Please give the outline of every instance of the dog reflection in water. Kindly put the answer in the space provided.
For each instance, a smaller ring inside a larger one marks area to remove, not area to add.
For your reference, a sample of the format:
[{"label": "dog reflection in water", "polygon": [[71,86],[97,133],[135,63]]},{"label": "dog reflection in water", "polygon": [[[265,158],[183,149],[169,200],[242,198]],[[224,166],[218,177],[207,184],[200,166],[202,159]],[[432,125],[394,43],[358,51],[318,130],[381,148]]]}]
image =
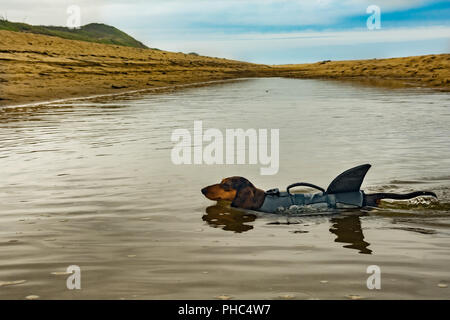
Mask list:
[{"label": "dog reflection in water", "polygon": [[333,223],[329,231],[337,236],[334,241],[337,242],[347,244],[342,247],[346,248],[359,250],[359,253],[364,254],[371,254],[372,250],[368,249],[369,243],[364,240],[364,235],[361,227],[361,223],[359,215],[345,215],[343,216],[339,216],[329,219]]},{"label": "dog reflection in water", "polygon": [[252,222],[256,220],[256,215],[250,213],[246,213],[226,206],[219,202],[217,205],[210,206],[206,208],[206,214],[201,218],[205,221],[212,227],[219,227],[227,231],[233,231],[239,233],[245,232],[253,229],[253,226],[246,223]]},{"label": "dog reflection in water", "polygon": [[[251,213],[247,213],[230,207],[220,201],[217,205],[210,206],[206,208],[206,214],[201,218],[205,221],[212,227],[221,228],[226,231],[233,231],[237,233],[245,232],[253,229],[254,228],[250,223],[256,220],[257,216]],[[365,241],[361,226],[360,215],[351,215],[335,216],[329,219],[333,226],[328,230],[336,236],[335,242],[342,243],[344,248],[353,249],[357,250],[362,254],[371,254],[373,250],[367,249],[371,244]],[[278,222],[276,223],[268,223],[271,224],[283,224]]]}]

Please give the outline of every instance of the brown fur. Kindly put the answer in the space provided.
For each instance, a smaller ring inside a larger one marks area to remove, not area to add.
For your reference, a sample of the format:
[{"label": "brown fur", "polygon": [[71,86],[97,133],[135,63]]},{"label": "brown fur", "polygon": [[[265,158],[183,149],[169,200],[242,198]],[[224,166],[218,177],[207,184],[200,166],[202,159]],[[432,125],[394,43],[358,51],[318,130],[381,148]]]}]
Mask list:
[{"label": "brown fur", "polygon": [[265,192],[262,190],[257,188],[248,180],[242,177],[235,176],[223,179],[219,184],[215,184],[204,188],[200,191],[210,200],[219,200],[232,201],[231,206],[239,208],[256,210],[262,206],[265,198]]}]

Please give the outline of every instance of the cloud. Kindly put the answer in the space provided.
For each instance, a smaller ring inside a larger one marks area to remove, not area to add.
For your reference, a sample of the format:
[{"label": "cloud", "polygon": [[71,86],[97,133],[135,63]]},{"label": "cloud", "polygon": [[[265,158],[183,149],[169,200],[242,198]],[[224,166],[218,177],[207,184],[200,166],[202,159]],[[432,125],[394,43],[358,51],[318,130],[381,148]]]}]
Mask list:
[{"label": "cloud", "polygon": [[161,39],[152,43],[158,47],[163,47],[169,50],[186,52],[195,51],[206,55],[227,57],[232,59],[271,64],[309,62],[329,59],[333,60],[383,58],[398,56],[407,56],[434,53],[441,53],[450,51],[450,26],[441,27],[389,29],[373,31],[363,30],[336,31],[262,34],[218,35],[214,37],[204,38],[190,37],[178,42]]},{"label": "cloud", "polygon": [[[347,16],[366,15],[365,9],[374,1],[364,0],[288,0],[249,0],[245,1],[239,0],[158,0],[145,3],[139,2],[129,2],[115,1],[105,7],[105,16],[113,17],[132,18],[143,23],[170,26],[201,26],[205,27],[238,26],[276,26],[295,25],[299,26],[328,25],[338,22]],[[385,13],[397,10],[402,10],[419,6],[431,1],[417,0],[378,0],[378,4]]]},{"label": "cloud", "polygon": [[[382,13],[382,30],[370,33],[366,28],[367,8],[374,0],[150,0],[2,0],[0,15],[6,13],[11,21],[23,21],[34,24],[65,25],[67,18],[66,8],[74,3],[80,6],[82,24],[93,22],[102,22],[118,27],[151,47],[184,52],[197,51],[203,54],[267,63],[294,62],[327,59],[364,57],[381,57],[390,55],[449,51],[448,15],[450,11],[450,3],[440,0],[375,0]],[[402,50],[395,45],[408,49]],[[419,27],[427,25],[427,29]]]},{"label": "cloud", "polygon": [[[143,27],[156,26],[171,28],[194,26],[212,27],[219,26],[277,26],[294,25],[298,26],[327,25],[337,23],[347,16],[364,15],[368,5],[372,4],[374,0],[229,0],[154,0],[150,1],[138,0],[131,1],[118,0],[2,0],[1,12],[7,12],[11,20],[16,19],[22,20],[26,18],[36,24],[65,24],[65,9],[70,5],[75,4],[81,7],[84,21],[90,22],[94,19],[102,18],[107,21],[127,20]],[[378,0],[377,3],[382,9],[384,13],[416,7],[435,2],[431,0]]]}]

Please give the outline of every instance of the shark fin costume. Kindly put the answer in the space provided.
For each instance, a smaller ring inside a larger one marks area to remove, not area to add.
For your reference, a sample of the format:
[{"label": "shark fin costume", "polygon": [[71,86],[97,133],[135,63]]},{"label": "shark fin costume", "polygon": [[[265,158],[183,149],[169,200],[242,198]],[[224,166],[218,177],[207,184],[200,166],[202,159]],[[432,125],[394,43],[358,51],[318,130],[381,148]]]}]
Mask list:
[{"label": "shark fin costume", "polygon": [[[266,196],[264,202],[259,211],[270,213],[275,213],[281,210],[289,209],[292,206],[312,206],[327,209],[359,208],[363,207],[364,197],[364,193],[360,189],[362,183],[365,176],[371,165],[365,164],[349,169],[341,174],[334,179],[326,190],[313,184],[300,182],[292,184],[288,186],[286,192],[280,192],[278,188],[266,191]],[[294,194],[290,193],[290,189],[299,186],[305,186],[317,189],[322,192],[311,194]]]}]

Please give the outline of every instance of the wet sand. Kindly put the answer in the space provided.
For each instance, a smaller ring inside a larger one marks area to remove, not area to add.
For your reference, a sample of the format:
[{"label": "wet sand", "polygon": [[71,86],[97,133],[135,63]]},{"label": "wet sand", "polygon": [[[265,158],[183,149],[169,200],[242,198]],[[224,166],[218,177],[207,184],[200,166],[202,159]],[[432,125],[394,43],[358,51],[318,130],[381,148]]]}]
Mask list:
[{"label": "wet sand", "polygon": [[125,92],[133,90],[150,89],[215,80],[256,77],[324,78],[329,79],[350,80],[372,85],[379,85],[391,87],[422,86],[448,91],[450,87],[450,55],[446,54],[392,59],[320,62],[313,64],[269,66],[224,59],[169,52],[153,49],[142,49],[62,39],[48,36],[6,31],[0,31],[0,106],[13,105],[95,95]]}]

